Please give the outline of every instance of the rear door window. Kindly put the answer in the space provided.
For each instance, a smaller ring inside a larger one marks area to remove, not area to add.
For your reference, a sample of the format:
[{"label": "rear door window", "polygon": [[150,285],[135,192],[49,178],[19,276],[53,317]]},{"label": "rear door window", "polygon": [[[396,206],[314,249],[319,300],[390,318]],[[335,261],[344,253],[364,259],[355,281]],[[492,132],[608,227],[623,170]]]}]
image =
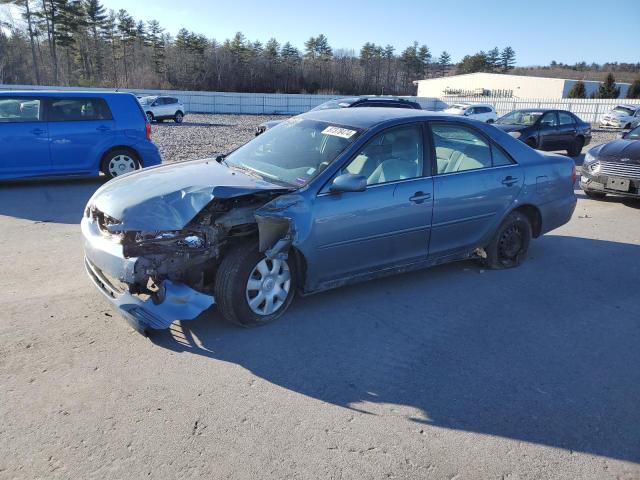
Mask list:
[{"label": "rear door window", "polygon": [[0,97],[0,123],[14,123],[37,122],[42,121],[42,103],[41,99],[29,97]]},{"label": "rear door window", "polygon": [[111,120],[112,116],[111,112],[105,100],[101,98],[84,98],[64,97],[62,98],[54,98],[50,100],[49,107],[49,121],[53,122],[76,121]]},{"label": "rear door window", "polygon": [[563,112],[558,112],[559,122],[560,125],[572,125],[575,123],[573,118],[569,113]]}]

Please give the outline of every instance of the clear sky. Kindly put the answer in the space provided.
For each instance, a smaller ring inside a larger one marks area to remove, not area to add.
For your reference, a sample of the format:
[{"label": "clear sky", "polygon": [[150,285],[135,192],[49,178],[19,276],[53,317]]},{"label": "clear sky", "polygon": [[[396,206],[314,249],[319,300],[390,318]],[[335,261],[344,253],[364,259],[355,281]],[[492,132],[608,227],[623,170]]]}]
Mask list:
[{"label": "clear sky", "polygon": [[288,40],[300,49],[310,36],[325,33],[334,49],[352,49],[357,52],[367,40],[381,45],[392,44],[399,51],[416,40],[421,44],[426,43],[435,56],[446,49],[456,62],[465,54],[510,45],[516,50],[518,66],[547,64],[552,60],[566,63],[615,61],[622,62],[640,62],[640,0],[619,0],[607,3],[601,0],[534,0],[529,2],[500,0],[450,0],[446,1],[408,0],[367,1],[363,0],[209,0],[102,0],[107,8],[117,10],[123,7],[138,20],[157,19],[169,33],[175,34],[182,27],[220,41],[233,36],[236,31],[242,31],[249,39],[265,41],[273,36],[283,43]]}]

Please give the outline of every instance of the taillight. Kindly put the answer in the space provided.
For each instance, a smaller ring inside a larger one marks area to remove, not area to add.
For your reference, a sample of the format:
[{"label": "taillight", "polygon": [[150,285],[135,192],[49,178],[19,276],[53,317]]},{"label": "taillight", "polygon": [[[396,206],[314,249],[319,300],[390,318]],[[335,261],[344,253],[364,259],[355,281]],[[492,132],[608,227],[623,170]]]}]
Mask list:
[{"label": "taillight", "polygon": [[[151,129],[151,125],[150,123],[146,123],[146,139],[150,141],[151,139],[152,130]],[[574,167],[574,171],[575,173],[575,169]]]}]

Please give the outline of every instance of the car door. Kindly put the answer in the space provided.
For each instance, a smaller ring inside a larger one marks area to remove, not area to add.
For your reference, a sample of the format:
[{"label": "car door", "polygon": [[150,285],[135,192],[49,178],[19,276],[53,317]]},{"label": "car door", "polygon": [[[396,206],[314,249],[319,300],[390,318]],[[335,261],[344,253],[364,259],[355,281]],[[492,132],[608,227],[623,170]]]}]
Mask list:
[{"label": "car door", "polygon": [[424,177],[424,172],[430,170],[425,156],[423,126],[420,122],[388,129],[374,136],[357,154],[347,161],[338,174],[348,173],[365,176],[367,180],[367,189],[360,192],[330,193],[327,185],[315,199],[312,229],[315,246],[315,260],[308,266],[311,278],[318,278],[320,283],[395,266],[426,260],[428,252],[432,206],[433,180],[430,175]]},{"label": "car door", "polygon": [[430,122],[434,161],[434,203],[429,256],[436,259],[466,252],[478,247],[484,247],[486,238],[492,234],[522,188],[524,177],[521,167],[498,146],[480,131],[467,125],[458,124],[451,122]]},{"label": "car door", "polygon": [[568,112],[558,111],[558,143],[559,141],[558,149],[566,149],[570,148],[574,141],[577,131],[577,127],[574,118]]},{"label": "car door", "polygon": [[44,103],[41,97],[0,96],[0,178],[15,178],[23,176],[46,174],[50,173],[51,164],[49,152],[49,138],[47,124],[44,120]]},{"label": "car door", "polygon": [[538,148],[542,150],[556,150],[562,148],[558,130],[558,121],[556,112],[545,112],[538,121]]},{"label": "car door", "polygon": [[50,151],[52,170],[61,173],[90,173],[95,170],[98,152],[104,151],[114,134],[115,126],[111,112],[105,100],[97,97],[54,97],[47,99],[47,113],[50,142]]}]

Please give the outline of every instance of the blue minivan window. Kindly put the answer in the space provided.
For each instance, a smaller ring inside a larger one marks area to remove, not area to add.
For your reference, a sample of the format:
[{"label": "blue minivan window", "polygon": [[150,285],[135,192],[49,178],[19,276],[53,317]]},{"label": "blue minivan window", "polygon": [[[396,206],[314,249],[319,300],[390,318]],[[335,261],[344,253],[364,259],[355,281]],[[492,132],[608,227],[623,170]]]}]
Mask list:
[{"label": "blue minivan window", "polygon": [[14,97],[0,97],[0,122],[7,123],[37,122],[42,120],[41,109],[41,102],[39,99]]},{"label": "blue minivan window", "polygon": [[112,120],[112,115],[105,101],[99,98],[68,98],[54,98],[50,100],[49,109],[49,121],[59,122],[70,121]]}]

